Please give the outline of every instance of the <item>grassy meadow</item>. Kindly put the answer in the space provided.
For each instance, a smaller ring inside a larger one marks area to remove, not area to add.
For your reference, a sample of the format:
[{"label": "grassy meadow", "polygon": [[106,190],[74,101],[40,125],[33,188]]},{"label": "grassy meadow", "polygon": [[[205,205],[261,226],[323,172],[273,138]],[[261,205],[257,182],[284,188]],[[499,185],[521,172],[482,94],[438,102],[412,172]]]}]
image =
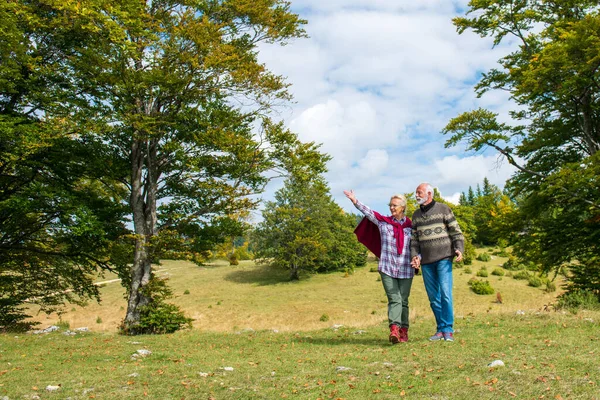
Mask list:
[{"label": "grassy meadow", "polygon": [[[435,327],[420,275],[415,278],[412,288],[410,342],[393,346],[387,342],[386,299],[373,263],[349,276],[339,273],[312,276],[298,282],[287,282],[287,273],[248,263],[233,267],[224,262],[199,267],[185,262],[166,261],[158,269],[160,276],[169,276],[175,302],[194,320],[194,329],[169,335],[119,336],[115,329],[124,315],[125,301],[121,284],[109,275],[100,278],[103,303],[68,307],[63,315],[37,316],[41,329],[58,322],[71,328],[88,327],[90,332],[67,336],[60,331],[47,334],[0,334],[0,399],[86,399],[90,398],[115,399],[374,399],[411,398],[444,399],[542,399],[600,399],[600,312],[584,311],[574,314],[546,310],[559,292],[550,293],[528,286],[526,281],[490,275],[487,279],[502,296],[502,304],[496,302],[496,295],[475,295],[466,284],[483,264],[490,272],[506,260],[493,256],[489,262],[474,261],[471,274],[456,268],[454,275],[456,342],[427,342]],[[487,364],[500,359],[506,366],[493,368]],[[150,350],[149,356],[133,356],[138,350]],[[54,391],[45,390],[49,385],[56,387]]]}]

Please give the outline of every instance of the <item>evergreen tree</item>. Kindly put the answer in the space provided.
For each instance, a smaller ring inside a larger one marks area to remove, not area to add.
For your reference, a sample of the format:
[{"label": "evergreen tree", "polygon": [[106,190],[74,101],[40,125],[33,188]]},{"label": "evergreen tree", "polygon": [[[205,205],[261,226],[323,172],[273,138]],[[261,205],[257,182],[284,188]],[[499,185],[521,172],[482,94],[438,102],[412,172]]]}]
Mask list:
[{"label": "evergreen tree", "polygon": [[290,270],[290,280],[299,280],[302,272],[311,273],[342,270],[349,271],[366,263],[366,249],[357,241],[353,231],[356,225],[356,216],[346,213],[332,200],[327,186],[321,177],[309,180],[291,177],[285,181],[285,186],[275,194],[275,201],[267,202],[262,214],[264,220],[258,224],[254,232],[256,257],[272,264]]}]

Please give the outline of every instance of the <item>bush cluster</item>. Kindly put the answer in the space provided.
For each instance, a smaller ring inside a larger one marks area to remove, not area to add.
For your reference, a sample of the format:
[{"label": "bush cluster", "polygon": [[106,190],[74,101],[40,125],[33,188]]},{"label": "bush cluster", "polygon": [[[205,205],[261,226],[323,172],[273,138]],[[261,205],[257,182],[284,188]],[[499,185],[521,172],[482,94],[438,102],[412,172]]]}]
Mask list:
[{"label": "bush cluster", "polygon": [[520,270],[512,275],[513,279],[520,280],[528,280],[530,276],[530,274],[525,270]]},{"label": "bush cluster", "polygon": [[491,273],[492,275],[499,276],[504,276],[505,274],[505,272],[503,268],[497,267]]},{"label": "bush cluster", "polygon": [[123,322],[120,327],[120,332],[123,334],[133,335],[142,334],[157,334],[172,333],[184,328],[191,328],[193,319],[186,317],[181,309],[177,305],[167,303],[164,301],[172,296],[172,292],[165,282],[169,279],[162,279],[152,276],[150,281],[143,290],[143,294],[151,299],[148,305],[140,307],[140,319],[139,324],[132,328],[127,328]]},{"label": "bush cluster", "polygon": [[556,306],[556,309],[565,309],[575,314],[579,309],[594,310],[600,309],[600,300],[596,294],[589,290],[570,290],[559,296]]},{"label": "bush cluster", "polygon": [[487,262],[491,260],[491,256],[487,253],[481,253],[475,258],[480,261]]},{"label": "bush cluster", "polygon": [[483,267],[482,267],[477,271],[476,275],[480,277],[488,277],[489,274],[488,273],[487,268]]},{"label": "bush cluster", "polygon": [[482,295],[487,295],[492,294],[495,292],[488,281],[486,280],[479,280],[475,278],[473,278],[468,281],[468,283],[472,291],[477,294]]}]

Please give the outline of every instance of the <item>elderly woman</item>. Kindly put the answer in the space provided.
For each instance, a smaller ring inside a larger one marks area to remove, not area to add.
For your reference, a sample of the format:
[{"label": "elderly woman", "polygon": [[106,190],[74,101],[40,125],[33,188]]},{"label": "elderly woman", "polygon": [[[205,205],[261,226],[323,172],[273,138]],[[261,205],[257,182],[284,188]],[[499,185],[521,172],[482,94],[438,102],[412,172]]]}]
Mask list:
[{"label": "elderly woman", "polygon": [[405,215],[406,205],[406,198],[402,195],[395,195],[391,197],[389,204],[391,216],[383,216],[357,200],[352,190],[343,192],[352,202],[359,211],[365,215],[355,232],[359,241],[367,246],[379,259],[378,269],[388,301],[388,316],[390,331],[389,340],[394,344],[408,341],[409,315],[409,309],[408,302],[415,270],[411,265],[410,256],[411,220]]}]

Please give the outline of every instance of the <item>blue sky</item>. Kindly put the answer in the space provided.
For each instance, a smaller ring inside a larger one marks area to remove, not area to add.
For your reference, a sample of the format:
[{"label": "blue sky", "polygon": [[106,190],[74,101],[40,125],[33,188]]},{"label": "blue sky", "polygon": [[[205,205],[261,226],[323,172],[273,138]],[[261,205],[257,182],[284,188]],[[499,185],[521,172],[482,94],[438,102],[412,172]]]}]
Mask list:
[{"label": "blue sky", "polygon": [[[503,119],[511,105],[506,93],[492,92],[477,100],[473,88],[482,73],[496,66],[498,60],[511,50],[505,46],[493,47],[491,41],[469,32],[459,35],[450,20],[467,9],[467,0],[292,0],[292,9],[309,22],[305,28],[310,38],[296,40],[285,46],[264,46],[260,48],[260,58],[273,72],[286,76],[296,103],[277,111],[288,127],[298,134],[301,140],[322,143],[322,150],[334,157],[328,164],[329,171],[326,175],[333,197],[347,211],[356,211],[343,194],[343,189],[354,189],[359,200],[384,213],[388,213],[386,204],[392,194],[412,192],[420,182],[426,181],[437,187],[445,198],[456,202],[460,193],[481,183],[484,177],[501,187],[514,170],[505,162],[499,164],[498,155],[492,151],[477,154],[465,153],[463,148],[444,149],[445,138],[440,132],[450,119],[462,112],[481,107],[497,111]],[[271,184],[263,197],[269,199],[282,182]]]}]

